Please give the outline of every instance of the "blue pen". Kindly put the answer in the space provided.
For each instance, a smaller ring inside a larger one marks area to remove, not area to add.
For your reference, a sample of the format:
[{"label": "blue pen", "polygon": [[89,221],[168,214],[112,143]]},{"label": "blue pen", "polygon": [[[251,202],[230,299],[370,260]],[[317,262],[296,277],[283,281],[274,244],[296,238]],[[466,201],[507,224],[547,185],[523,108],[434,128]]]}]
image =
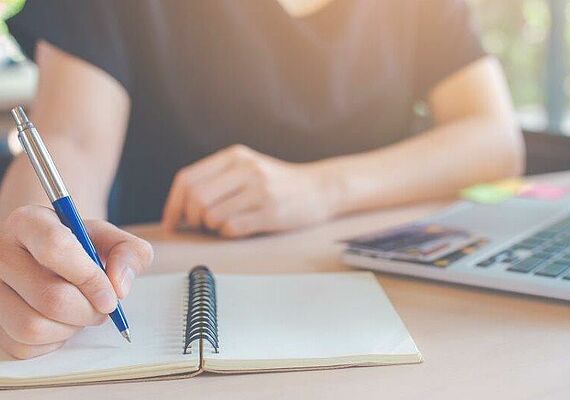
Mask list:
[{"label": "blue pen", "polygon": [[[80,216],[49,153],[36,129],[27,117],[22,107],[16,107],[10,111],[16,123],[18,131],[18,137],[41,183],[61,222],[71,230],[87,253],[104,272],[105,268],[99,257]],[[120,302],[115,310],[109,315],[121,334],[127,341],[131,342],[129,327]]]}]

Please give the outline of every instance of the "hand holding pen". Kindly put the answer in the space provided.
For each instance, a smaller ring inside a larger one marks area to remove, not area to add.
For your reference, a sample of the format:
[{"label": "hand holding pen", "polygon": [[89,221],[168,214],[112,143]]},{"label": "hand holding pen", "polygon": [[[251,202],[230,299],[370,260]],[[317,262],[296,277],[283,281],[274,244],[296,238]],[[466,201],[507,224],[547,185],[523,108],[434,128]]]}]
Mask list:
[{"label": "hand holding pen", "polygon": [[[108,319],[107,313],[116,312],[118,298],[123,298],[128,294],[133,277],[147,268],[152,259],[152,249],[148,243],[103,221],[85,221],[85,226],[106,268],[107,276],[86,250],[75,234],[77,227],[67,228],[53,210],[40,206],[26,206],[14,210],[0,227],[0,348],[17,358],[29,358],[52,351],[61,346],[66,340],[83,327],[102,323]],[[20,122],[26,122],[24,114],[19,114]],[[42,182],[46,177],[39,176]]]}]

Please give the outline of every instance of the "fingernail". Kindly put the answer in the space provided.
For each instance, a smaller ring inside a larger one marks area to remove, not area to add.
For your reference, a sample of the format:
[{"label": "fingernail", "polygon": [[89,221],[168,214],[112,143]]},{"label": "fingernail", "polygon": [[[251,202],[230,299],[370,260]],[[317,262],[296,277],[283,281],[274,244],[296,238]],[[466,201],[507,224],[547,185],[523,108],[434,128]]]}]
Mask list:
[{"label": "fingernail", "polygon": [[125,297],[129,292],[133,281],[135,277],[135,274],[132,268],[128,267],[125,267],[122,276],[120,283],[122,297]]},{"label": "fingernail", "polygon": [[101,290],[94,293],[94,299],[95,303],[100,312],[109,313],[113,311],[116,307],[117,303],[117,299],[112,291],[106,290]]}]

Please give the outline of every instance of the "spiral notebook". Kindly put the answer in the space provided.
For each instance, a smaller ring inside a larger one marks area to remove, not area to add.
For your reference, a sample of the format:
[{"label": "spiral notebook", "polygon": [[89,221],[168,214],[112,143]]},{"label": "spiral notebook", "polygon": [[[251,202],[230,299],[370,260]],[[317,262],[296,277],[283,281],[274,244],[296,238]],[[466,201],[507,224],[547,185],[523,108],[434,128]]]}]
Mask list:
[{"label": "spiral notebook", "polygon": [[86,328],[56,352],[30,360],[14,360],[0,352],[0,388],[65,385],[117,381],[187,378],[206,371],[217,373],[236,373],[369,366],[421,362],[421,354],[372,273],[362,272],[317,274],[257,275],[214,275],[206,267],[197,267],[188,273],[147,276],[138,280],[124,305],[132,330],[133,344],[125,342],[110,322],[102,326]]}]

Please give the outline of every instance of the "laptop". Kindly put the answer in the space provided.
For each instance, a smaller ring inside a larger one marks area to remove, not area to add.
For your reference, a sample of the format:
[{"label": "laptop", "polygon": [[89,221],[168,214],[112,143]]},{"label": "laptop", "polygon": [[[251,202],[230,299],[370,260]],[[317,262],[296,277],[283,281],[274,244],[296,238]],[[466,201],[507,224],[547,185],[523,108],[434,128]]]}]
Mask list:
[{"label": "laptop", "polygon": [[497,204],[482,204],[465,201],[460,201],[438,213],[409,225],[345,240],[346,246],[342,259],[351,266],[398,274],[565,300],[570,300],[570,198],[553,201],[519,198],[512,198]]}]

